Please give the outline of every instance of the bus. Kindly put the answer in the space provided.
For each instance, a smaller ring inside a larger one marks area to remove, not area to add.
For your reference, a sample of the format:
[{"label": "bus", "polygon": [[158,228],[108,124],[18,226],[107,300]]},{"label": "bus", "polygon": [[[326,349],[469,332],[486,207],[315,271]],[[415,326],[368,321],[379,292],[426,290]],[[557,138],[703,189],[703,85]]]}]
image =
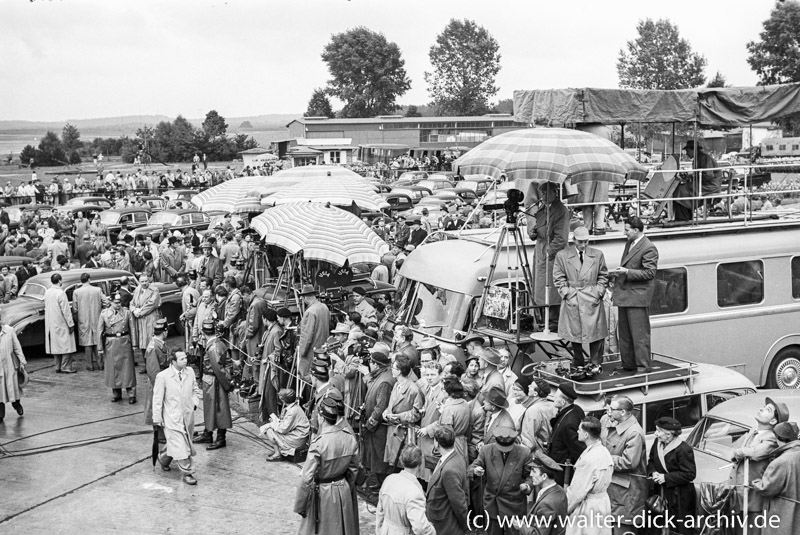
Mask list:
[{"label": "bus", "polygon": [[[757,385],[775,388],[800,388],[800,220],[770,219],[739,223],[721,223],[700,227],[647,230],[647,235],[660,251],[653,301],[650,308],[653,352],[692,361],[722,365],[741,372]],[[529,305],[528,293],[518,275],[515,247],[497,243],[497,229],[462,231],[460,237],[426,244],[410,254],[400,269],[397,321],[410,326],[418,335],[436,337],[447,351],[461,355],[459,343],[475,323],[478,305],[485,285],[510,287],[521,296],[520,304]],[[618,233],[594,237],[590,245],[603,251],[609,271],[618,267],[625,244],[625,237]],[[523,308],[511,311],[506,328],[524,329],[531,324]],[[525,354],[523,359],[515,359],[516,370],[533,360],[548,358],[522,348],[515,348]],[[494,249],[502,247],[492,279],[487,281]],[[534,244],[525,236],[523,246],[532,266]]]}]

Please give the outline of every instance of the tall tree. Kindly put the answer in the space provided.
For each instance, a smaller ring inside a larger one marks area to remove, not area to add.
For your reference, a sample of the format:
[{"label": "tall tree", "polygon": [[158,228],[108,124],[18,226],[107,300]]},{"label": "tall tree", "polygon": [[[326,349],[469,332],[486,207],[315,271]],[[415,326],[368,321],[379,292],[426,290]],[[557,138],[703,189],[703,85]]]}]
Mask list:
[{"label": "tall tree", "polygon": [[63,145],[57,134],[49,130],[39,143],[39,158],[41,161],[36,163],[43,165],[62,165],[67,163],[67,157],[64,150]]},{"label": "tall tree", "polygon": [[63,148],[66,153],[70,153],[79,149],[84,145],[80,140],[80,133],[77,127],[68,123],[62,128],[62,142]]},{"label": "tall tree", "polygon": [[703,72],[707,62],[703,56],[693,51],[689,41],[680,37],[678,27],[665,18],[655,22],[649,18],[637,24],[638,38],[627,42],[626,49],[620,50],[617,66],[620,86],[624,88],[649,89],[685,89],[703,86],[706,77]]},{"label": "tall tree", "polygon": [[410,89],[410,81],[407,76],[400,50],[397,44],[388,42],[383,35],[363,27],[358,27],[333,36],[322,52],[322,56],[332,77],[328,82],[327,93],[338,98],[344,102],[344,106],[340,113],[344,117],[371,117],[376,115],[394,112],[397,108],[396,99]]},{"label": "tall tree", "polygon": [[721,71],[717,71],[715,75],[708,83],[706,87],[711,88],[723,88],[728,87],[726,77],[719,72]]},{"label": "tall tree", "polygon": [[409,105],[405,113],[405,117],[421,117],[422,115],[419,111],[418,107],[415,105]]},{"label": "tall tree", "polygon": [[424,74],[433,103],[439,115],[479,115],[489,110],[489,101],[499,90],[495,84],[496,76],[500,69],[500,61],[499,44],[487,30],[472,21],[451,19],[429,50],[429,57],[433,70]]},{"label": "tall tree", "polygon": [[313,92],[306,111],[303,117],[326,117],[331,118],[335,117],[331,103],[324,89],[318,88],[313,91]]},{"label": "tall tree", "polygon": [[205,119],[202,124],[202,129],[208,138],[213,139],[225,135],[227,130],[228,125],[225,121],[225,118],[220,115],[216,110],[211,110],[206,115]]}]

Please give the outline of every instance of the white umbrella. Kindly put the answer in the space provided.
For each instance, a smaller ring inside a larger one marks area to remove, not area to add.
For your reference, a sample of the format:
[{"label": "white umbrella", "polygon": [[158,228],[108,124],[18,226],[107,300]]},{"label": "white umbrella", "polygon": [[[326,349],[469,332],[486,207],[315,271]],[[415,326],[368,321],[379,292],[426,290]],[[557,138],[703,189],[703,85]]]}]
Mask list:
[{"label": "white umbrella", "polygon": [[354,202],[360,209],[377,211],[390,205],[380,195],[375,192],[370,184],[364,181],[355,181],[351,179],[342,179],[330,178],[323,180],[307,180],[282,189],[261,200],[263,205],[278,205],[296,202],[327,202],[339,206],[351,206]]},{"label": "white umbrella", "polygon": [[297,181],[301,181],[309,179],[331,178],[346,179],[357,179],[366,181],[366,179],[357,173],[347,168],[339,166],[315,165],[304,166],[296,167],[279,171],[273,174],[271,178],[280,180],[291,179]]},{"label": "white umbrella", "polygon": [[296,181],[286,180],[276,180],[272,177],[262,176],[254,176],[252,177],[240,177],[229,180],[205,190],[192,198],[192,203],[199,207],[202,211],[217,211],[234,212],[244,196],[256,197],[254,202],[258,204],[261,195],[273,192],[282,187],[293,185]]}]

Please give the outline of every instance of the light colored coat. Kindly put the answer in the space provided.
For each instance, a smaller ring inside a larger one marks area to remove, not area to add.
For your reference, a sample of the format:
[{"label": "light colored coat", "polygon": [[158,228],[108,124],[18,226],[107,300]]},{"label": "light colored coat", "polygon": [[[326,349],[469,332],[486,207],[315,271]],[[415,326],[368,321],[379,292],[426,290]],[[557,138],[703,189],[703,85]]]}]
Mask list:
[{"label": "light colored coat", "polygon": [[632,522],[635,516],[643,511],[648,492],[648,482],[645,478],[647,470],[645,432],[632,414],[627,420],[609,428],[606,438],[602,442],[611,455],[614,465],[614,471],[608,492],[613,514],[623,516],[625,521]]},{"label": "light colored coat", "polygon": [[[419,422],[425,402],[424,396],[417,385],[408,378],[398,377],[392,389],[388,405],[383,414],[384,420],[388,422],[387,416],[391,415],[399,417],[400,424],[388,424],[387,439],[384,454],[384,461],[395,467],[395,461],[397,457],[405,434],[406,445],[413,445],[415,430],[408,427]],[[398,458],[397,468],[402,466]]]},{"label": "light colored coat", "polygon": [[171,366],[157,375],[154,387],[153,402],[153,421],[155,425],[163,425],[167,443],[167,455],[176,460],[184,460],[195,454],[192,444],[192,438],[194,430],[194,412],[201,402],[201,392],[197,385],[194,372],[189,366],[182,370],[182,380],[179,380],[178,371]]},{"label": "light colored coat", "polygon": [[753,487],[757,493],[768,498],[766,506],[767,518],[777,516],[780,520],[777,529],[769,529],[770,535],[794,535],[800,525],[800,504],[781,498],[786,497],[796,501],[800,495],[800,441],[793,441],[779,448],[774,453],[775,457],[766,468],[761,479],[753,482]]},{"label": "light colored coat", "polygon": [[[571,521],[566,530],[566,535],[611,535],[612,531],[611,526],[602,521],[612,512],[607,490],[612,479],[613,467],[613,461],[609,451],[598,441],[586,448],[577,461],[573,478],[567,490],[568,509]],[[578,521],[584,519],[585,524]]]},{"label": "light colored coat", "polygon": [[581,265],[579,253],[574,243],[556,254],[553,270],[553,281],[562,299],[558,327],[558,333],[561,338],[569,342],[589,343],[606,338],[608,330],[603,299],[608,282],[608,272],[602,251],[588,246],[584,253],[584,261]]},{"label": "light colored coat", "polygon": [[105,344],[98,349],[101,354],[105,353],[105,385],[109,388],[115,389],[124,388],[132,388],[136,386],[136,377],[134,369],[134,362],[133,349],[138,346],[135,336],[134,323],[131,312],[123,307],[117,312],[112,308],[105,309],[100,315],[97,325],[98,337],[105,335]]},{"label": "light colored coat", "polygon": [[45,345],[46,353],[54,355],[64,355],[76,352],[76,344],[74,335],[69,330],[75,326],[70,306],[65,291],[56,285],[47,289],[44,296],[45,308]]},{"label": "light colored coat", "polygon": [[154,330],[154,324],[161,316],[160,308],[161,304],[161,299],[159,290],[152,285],[146,290],[141,286],[137,287],[133,293],[131,302],[129,307],[132,313],[136,308],[139,314],[134,316],[135,320],[135,339],[144,342],[149,341],[153,334]]},{"label": "light colored coat", "polygon": [[278,446],[280,454],[286,456],[290,456],[295,454],[295,450],[305,445],[310,433],[310,423],[305,413],[298,402],[296,402],[283,408],[278,422],[266,424],[270,426],[267,430],[267,436],[276,442]]},{"label": "light colored coat", "polygon": [[298,350],[299,360],[297,369],[299,377],[304,378],[309,377],[309,371],[312,360],[314,356],[314,348],[322,347],[325,344],[330,333],[330,313],[328,307],[324,304],[318,301],[307,308],[304,313],[300,324],[300,336],[298,346]]},{"label": "light colored coat", "polygon": [[376,511],[376,535],[436,535],[436,531],[425,515],[426,499],[420,483],[413,475],[406,471],[387,476],[381,488]]},{"label": "light colored coat", "polygon": [[19,400],[21,397],[21,390],[19,386],[17,371],[20,365],[26,365],[27,363],[20,344],[15,332],[14,328],[4,324],[0,330],[0,403],[7,403]]},{"label": "light colored coat", "polygon": [[77,311],[78,321],[78,344],[82,346],[95,346],[100,345],[100,338],[98,330],[98,322],[102,308],[102,293],[101,289],[90,284],[86,283],[77,288],[74,292],[73,299]]},{"label": "light colored coat", "polygon": [[558,412],[553,402],[545,398],[536,397],[531,404],[527,407],[520,423],[520,433],[521,443],[532,450],[540,449],[546,452],[550,441],[550,436],[552,431],[551,422],[556,416]]}]

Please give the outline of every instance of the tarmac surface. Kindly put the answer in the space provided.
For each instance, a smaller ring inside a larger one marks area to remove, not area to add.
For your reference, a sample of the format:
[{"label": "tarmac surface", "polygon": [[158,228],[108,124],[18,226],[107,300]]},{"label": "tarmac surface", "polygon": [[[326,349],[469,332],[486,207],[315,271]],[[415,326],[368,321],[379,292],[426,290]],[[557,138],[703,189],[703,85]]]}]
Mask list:
[{"label": "tarmac surface", "polygon": [[[153,533],[192,534],[298,533],[300,516],[293,512],[294,496],[302,466],[290,463],[269,463],[256,425],[244,416],[234,412],[234,427],[228,432],[226,448],[210,452],[202,445],[196,446],[196,486],[185,485],[176,466],[168,473],[151,464],[152,427],[144,425],[143,410],[147,378],[137,373],[137,404],[130,406],[124,393],[122,402],[111,403],[112,392],[104,386],[103,372],[85,372],[82,353],[78,353],[77,374],[56,374],[52,359],[42,352],[25,351],[31,379],[23,394],[24,417],[19,417],[8,403],[5,420],[0,426],[0,533],[49,534]],[[361,534],[374,534],[374,509],[359,501]],[[195,429],[202,431],[202,410],[195,412]],[[183,342],[179,336],[168,339],[170,346]]]}]

